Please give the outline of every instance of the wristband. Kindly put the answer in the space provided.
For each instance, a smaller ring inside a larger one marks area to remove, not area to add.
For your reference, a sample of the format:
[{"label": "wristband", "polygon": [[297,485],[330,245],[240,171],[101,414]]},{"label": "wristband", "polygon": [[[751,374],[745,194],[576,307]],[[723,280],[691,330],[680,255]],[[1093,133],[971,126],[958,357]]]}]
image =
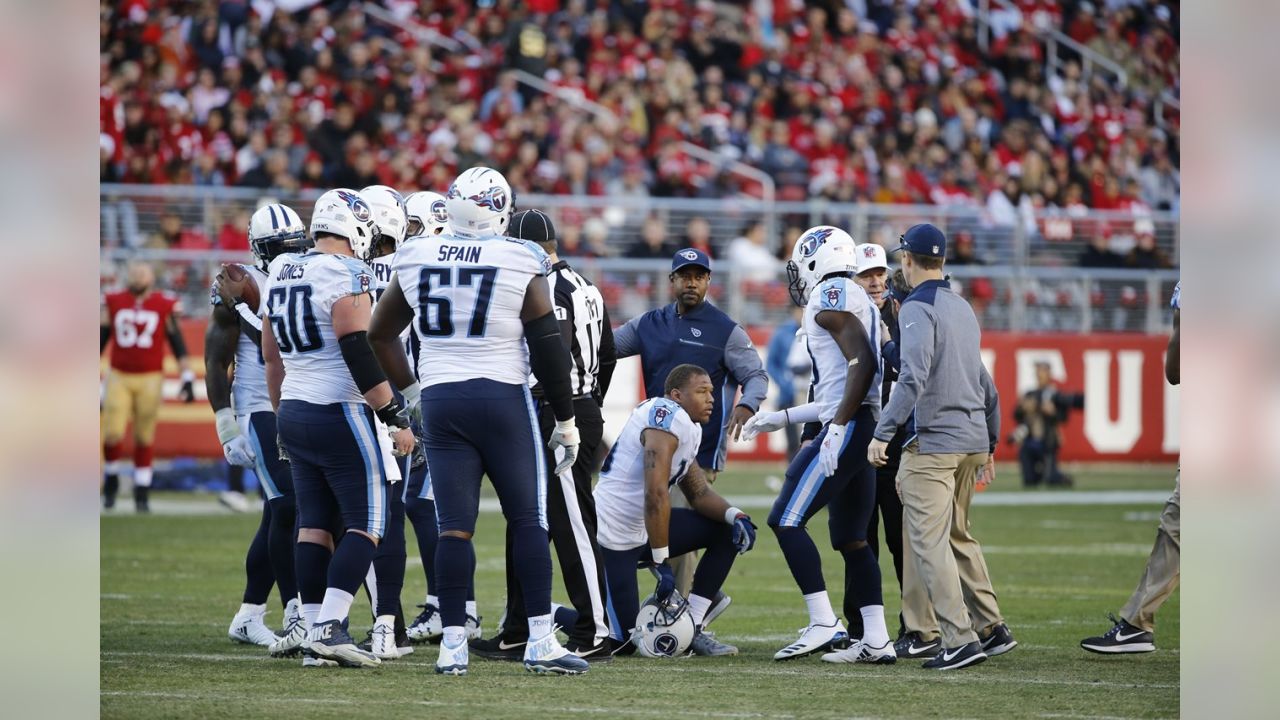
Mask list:
[{"label": "wristband", "polygon": [[409,428],[409,421],[404,406],[400,404],[398,400],[393,397],[391,401],[375,412],[376,416],[389,428],[394,428],[397,430]]},{"label": "wristband", "polygon": [[725,512],[724,517],[726,524],[733,525],[738,517],[747,515],[743,511],[738,508],[730,506]]},{"label": "wristband", "polygon": [[421,385],[416,381],[410,385],[400,390],[401,395],[405,398],[406,404],[411,406],[417,404],[421,399]]},{"label": "wristband", "polygon": [[183,383],[192,382],[197,378],[193,370],[188,369],[181,371],[180,379]]},{"label": "wristband", "polygon": [[229,408],[223,408],[215,412],[215,416],[216,430],[221,444],[225,444],[237,437],[240,436],[241,432],[233,411]]},{"label": "wristband", "polygon": [[660,565],[666,561],[669,557],[669,548],[666,546],[658,548],[651,548],[652,559],[655,564]]}]

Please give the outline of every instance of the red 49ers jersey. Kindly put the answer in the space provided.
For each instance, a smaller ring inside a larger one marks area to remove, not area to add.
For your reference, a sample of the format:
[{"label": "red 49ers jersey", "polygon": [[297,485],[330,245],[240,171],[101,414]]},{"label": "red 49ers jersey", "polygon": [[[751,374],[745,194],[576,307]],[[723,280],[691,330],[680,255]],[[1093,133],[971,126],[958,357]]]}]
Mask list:
[{"label": "red 49ers jersey", "polygon": [[105,295],[105,301],[109,317],[113,343],[110,353],[111,368],[124,372],[136,373],[157,372],[162,370],[167,337],[165,331],[170,316],[177,311],[179,302],[176,298],[166,293],[153,291],[141,298],[136,297],[130,292],[126,290]]}]

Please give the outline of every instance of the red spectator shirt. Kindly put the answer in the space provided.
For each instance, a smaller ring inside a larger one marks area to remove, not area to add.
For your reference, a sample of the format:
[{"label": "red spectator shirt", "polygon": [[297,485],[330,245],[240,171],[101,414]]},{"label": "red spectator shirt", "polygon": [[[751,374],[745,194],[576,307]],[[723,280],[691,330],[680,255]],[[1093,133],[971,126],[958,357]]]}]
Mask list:
[{"label": "red spectator shirt", "polygon": [[165,329],[171,315],[180,311],[179,299],[167,293],[152,291],[139,299],[127,290],[107,294],[104,300],[108,313],[113,341],[110,356],[111,368],[122,372],[135,373],[157,372],[162,370],[167,338]]}]

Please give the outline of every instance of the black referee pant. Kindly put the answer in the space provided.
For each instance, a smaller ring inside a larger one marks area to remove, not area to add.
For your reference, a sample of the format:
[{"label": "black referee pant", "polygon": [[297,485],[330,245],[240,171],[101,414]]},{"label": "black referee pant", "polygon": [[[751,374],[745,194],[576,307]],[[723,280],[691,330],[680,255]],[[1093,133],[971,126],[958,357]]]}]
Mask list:
[{"label": "black referee pant", "polygon": [[[581,437],[576,463],[558,478],[554,476],[555,459],[550,452],[546,453],[548,465],[547,512],[548,528],[570,601],[577,612],[578,620],[572,628],[564,628],[571,642],[590,648],[609,635],[605,612],[606,587],[603,558],[596,539],[597,517],[592,491],[592,475],[603,434],[603,421],[599,405],[592,396],[582,396],[574,399],[576,423]],[[506,570],[507,592],[506,619],[501,630],[502,636],[510,643],[527,637],[528,630],[523,600],[513,561],[513,536],[509,529],[506,538]],[[543,440],[548,441],[555,424],[554,413],[548,404],[539,401],[539,416]]]}]

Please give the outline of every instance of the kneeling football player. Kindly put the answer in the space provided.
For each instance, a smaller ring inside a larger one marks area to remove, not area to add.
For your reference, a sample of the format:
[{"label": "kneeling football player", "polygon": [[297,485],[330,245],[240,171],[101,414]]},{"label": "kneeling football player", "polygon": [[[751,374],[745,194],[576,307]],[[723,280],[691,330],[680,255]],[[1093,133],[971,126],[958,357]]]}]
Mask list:
[{"label": "kneeling football player", "polygon": [[[703,630],[709,608],[731,569],[736,556],[753,548],[756,528],[746,514],[732,506],[712,489],[695,459],[703,435],[700,425],[710,418],[714,402],[713,386],[706,370],[686,363],[673,369],[665,381],[665,397],[649,399],[639,405],[632,413],[602,467],[600,479],[594,492],[599,524],[597,536],[604,556],[609,599],[607,611],[614,648],[626,646],[639,609],[637,565],[650,567],[658,577],[657,600],[665,604],[675,591],[675,578],[667,558],[696,550],[705,550],[696,568],[688,606],[697,631],[689,649],[696,655],[735,655],[738,648],[719,642]],[[692,509],[670,507],[670,487],[678,483]]]}]

